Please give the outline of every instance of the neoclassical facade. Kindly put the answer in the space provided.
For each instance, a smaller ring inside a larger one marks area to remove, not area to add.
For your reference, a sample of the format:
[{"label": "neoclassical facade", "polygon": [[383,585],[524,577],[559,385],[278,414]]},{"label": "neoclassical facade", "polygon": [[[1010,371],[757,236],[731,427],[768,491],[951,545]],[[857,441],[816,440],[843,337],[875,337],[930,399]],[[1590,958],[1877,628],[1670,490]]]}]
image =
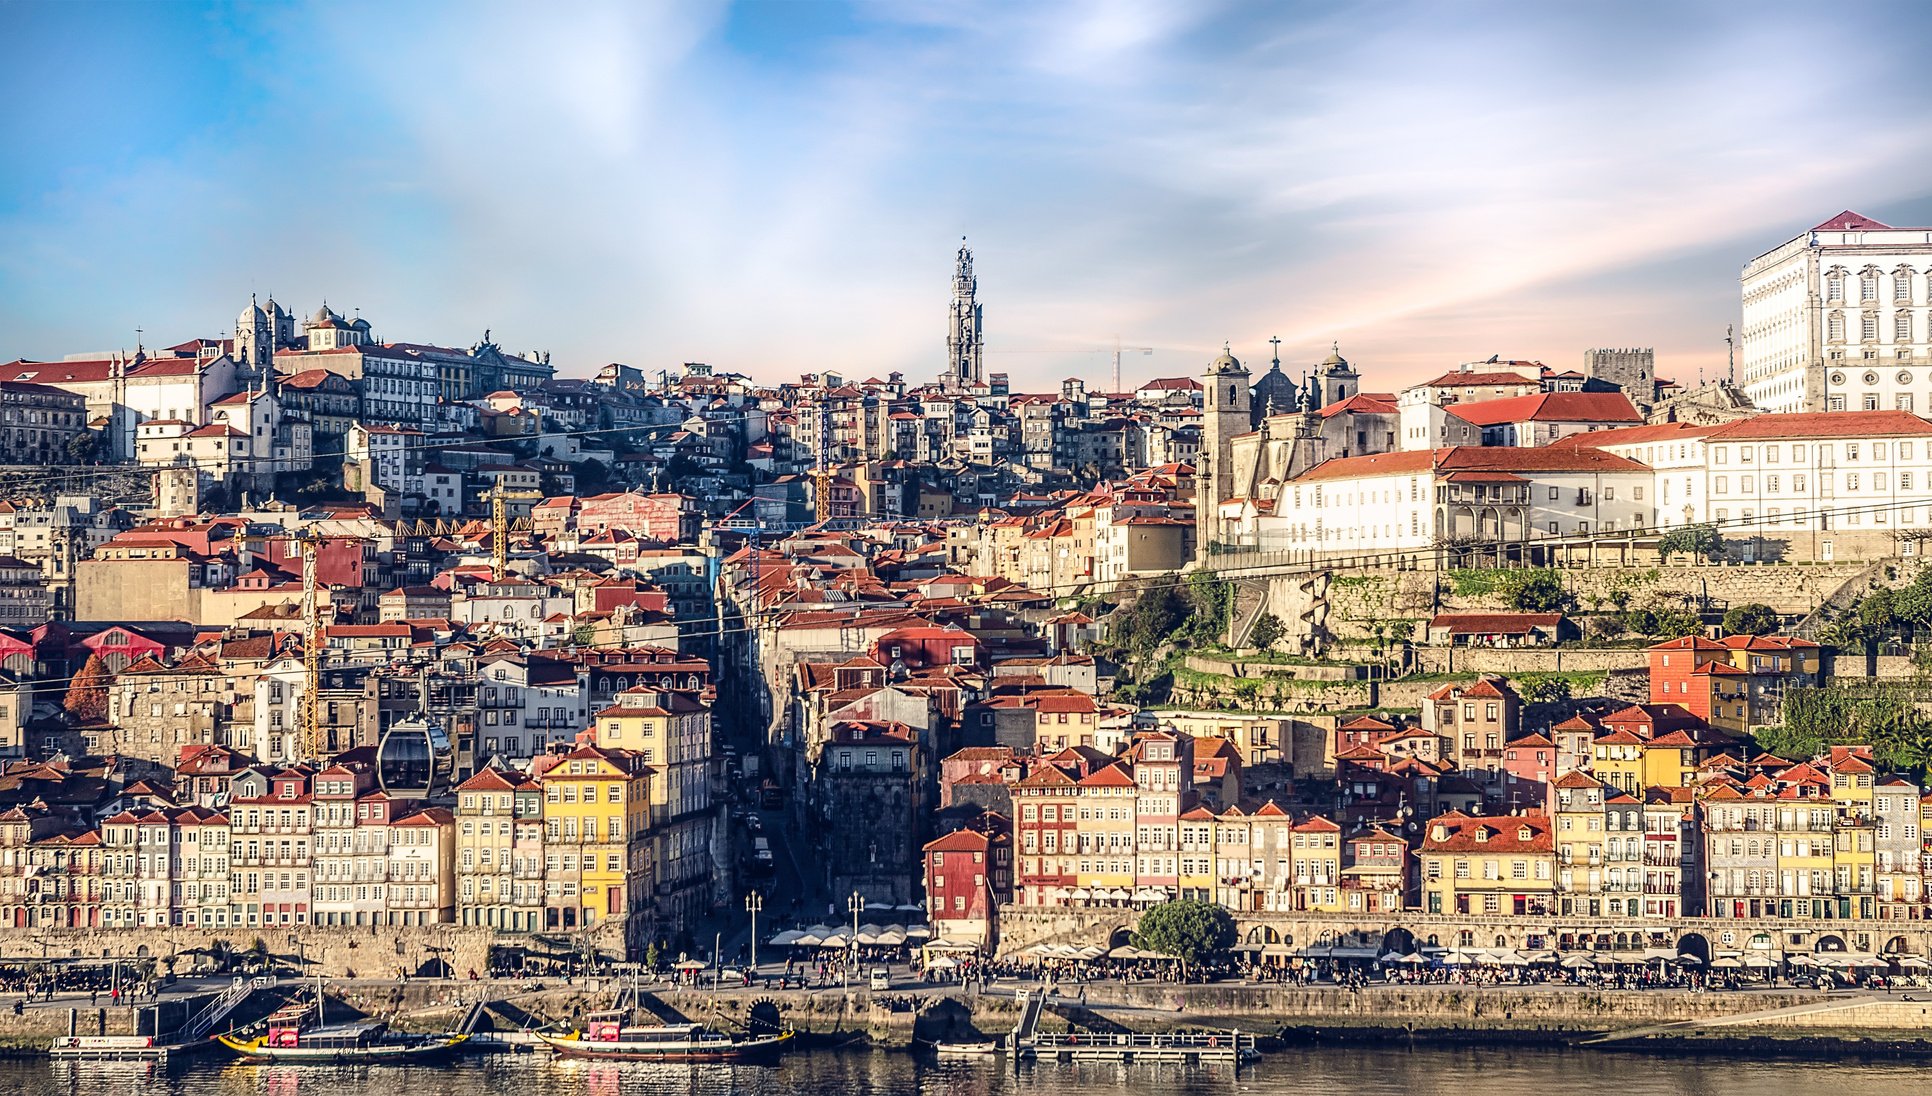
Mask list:
[{"label": "neoclassical facade", "polygon": [[1739,380],[1752,402],[1767,411],[1900,410],[1924,414],[1932,407],[1932,228],[1896,228],[1847,210],[1747,263],[1741,275],[1742,309]]}]

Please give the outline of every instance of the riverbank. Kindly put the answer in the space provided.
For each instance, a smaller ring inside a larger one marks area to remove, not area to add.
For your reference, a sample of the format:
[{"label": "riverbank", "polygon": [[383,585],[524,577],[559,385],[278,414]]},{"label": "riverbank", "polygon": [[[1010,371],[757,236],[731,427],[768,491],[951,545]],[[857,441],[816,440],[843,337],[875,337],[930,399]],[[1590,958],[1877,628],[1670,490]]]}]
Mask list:
[{"label": "riverbank", "polygon": [[[1268,1045],[1385,1044],[1393,1040],[1435,1045],[1538,1045],[1665,1053],[1879,1054],[1896,1057],[1932,1058],[1932,1000],[1909,1000],[1927,993],[1832,993],[1787,989],[1723,992],[1594,989],[1578,987],[1365,986],[1361,987],[1096,982],[1062,986],[1042,1015],[1042,1031],[1092,1033],[1235,1030],[1263,1038]],[[745,1024],[754,1009],[799,1033],[801,1046],[814,1049],[859,1047],[902,1052],[923,1043],[998,1038],[1012,1031],[1019,1014],[1013,983],[980,993],[963,987],[908,984],[892,990],[642,987],[632,1018],[641,1023],[690,1021],[732,1030]],[[383,1018],[402,1030],[438,1031],[458,1022],[473,1000],[492,1000],[480,1030],[508,1032],[550,1025],[573,1026],[613,1007],[623,986],[607,980],[597,985],[427,982],[333,986],[331,1009]],[[0,1054],[36,1054],[69,1029],[67,1009],[36,1008],[19,1017],[0,1012]],[[135,1034],[141,1010],[82,1008],[77,1026],[83,1034]]]}]

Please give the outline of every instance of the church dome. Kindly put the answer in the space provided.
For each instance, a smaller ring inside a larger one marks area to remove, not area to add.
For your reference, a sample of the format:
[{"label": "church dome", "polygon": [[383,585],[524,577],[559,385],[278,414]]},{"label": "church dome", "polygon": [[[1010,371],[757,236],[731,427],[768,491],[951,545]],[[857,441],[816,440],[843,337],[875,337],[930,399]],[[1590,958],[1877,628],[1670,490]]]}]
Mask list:
[{"label": "church dome", "polygon": [[1328,357],[1323,360],[1322,366],[1330,368],[1343,369],[1350,368],[1348,361],[1340,355],[1338,346],[1336,346]]},{"label": "church dome", "polygon": [[325,303],[319,308],[310,321],[317,325],[329,323],[334,317],[330,310]]},{"label": "church dome", "polygon": [[1243,367],[1239,360],[1232,355],[1228,345],[1224,344],[1224,352],[1210,363],[1209,372],[1214,373],[1243,372]]}]

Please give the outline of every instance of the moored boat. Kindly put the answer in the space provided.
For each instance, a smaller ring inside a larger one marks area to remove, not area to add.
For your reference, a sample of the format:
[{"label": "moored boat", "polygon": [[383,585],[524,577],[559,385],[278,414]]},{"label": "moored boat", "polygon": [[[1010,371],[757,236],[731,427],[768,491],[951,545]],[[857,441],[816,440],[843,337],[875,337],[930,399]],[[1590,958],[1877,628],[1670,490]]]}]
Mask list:
[{"label": "moored boat", "polygon": [[770,1035],[740,1036],[714,1031],[697,1024],[687,1024],[645,1027],[625,1027],[616,1023],[593,1022],[584,1030],[562,1035],[539,1032],[538,1037],[562,1056],[574,1058],[671,1062],[732,1062],[776,1057],[789,1046],[793,1033],[787,1030]]},{"label": "moored boat", "polygon": [[246,1040],[223,1034],[215,1037],[225,1046],[245,1058],[256,1061],[293,1064],[312,1063],[397,1063],[430,1060],[449,1054],[469,1038],[466,1034],[448,1033],[417,1035],[392,1032],[380,1021],[300,1029],[284,1026],[270,1026],[265,1033]]},{"label": "moored boat", "polygon": [[999,1055],[1003,1049],[1000,1043],[991,1040],[974,1042],[935,1042],[931,1044],[933,1052],[938,1056],[944,1058],[990,1057]]}]

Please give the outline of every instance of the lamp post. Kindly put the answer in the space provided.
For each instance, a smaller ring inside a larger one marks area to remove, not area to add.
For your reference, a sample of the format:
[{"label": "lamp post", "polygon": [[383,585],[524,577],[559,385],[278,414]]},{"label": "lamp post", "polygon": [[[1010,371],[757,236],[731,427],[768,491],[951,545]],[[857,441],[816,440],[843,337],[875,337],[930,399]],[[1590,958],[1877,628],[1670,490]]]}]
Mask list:
[{"label": "lamp post", "polygon": [[757,918],[763,907],[762,893],[754,889],[745,898],[745,908],[749,914],[751,931],[750,942],[750,973],[756,978],[758,968],[757,959]]},{"label": "lamp post", "polygon": [[859,917],[865,907],[865,901],[862,895],[855,889],[848,900],[848,908],[852,915],[853,932],[850,944],[851,950],[850,958],[845,967],[844,974],[845,986],[849,989],[851,970],[858,960],[858,945]]}]

